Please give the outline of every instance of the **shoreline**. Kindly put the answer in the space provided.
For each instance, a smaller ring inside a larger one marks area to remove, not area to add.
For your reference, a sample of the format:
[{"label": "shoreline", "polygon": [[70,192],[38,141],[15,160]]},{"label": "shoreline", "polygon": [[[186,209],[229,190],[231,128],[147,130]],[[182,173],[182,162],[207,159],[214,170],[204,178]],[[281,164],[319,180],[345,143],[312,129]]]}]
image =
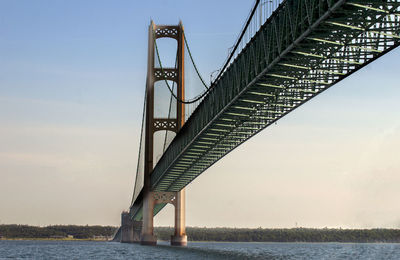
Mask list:
[{"label": "shoreline", "polygon": [[[318,244],[400,244],[400,242],[390,242],[384,241],[368,242],[346,241],[348,242],[332,241],[328,241],[324,242],[318,241],[292,241],[288,242],[266,241],[221,241],[190,241],[189,239],[188,243],[247,243],[258,244],[265,243],[290,244],[296,243],[297,244],[307,243]],[[85,239],[63,238],[6,238],[2,237],[4,238],[0,238],[0,241],[61,241],[84,242],[113,242],[112,240],[92,239]],[[169,240],[157,240],[160,242],[169,243]],[[120,243],[119,241],[115,243]],[[136,243],[131,243],[134,244]]]},{"label": "shoreline", "polygon": [[2,237],[4,238],[0,238],[0,241],[87,241],[104,242],[108,242],[111,240],[97,239],[90,239],[92,238],[84,239],[66,238],[6,238]]},{"label": "shoreline", "polygon": [[[325,228],[321,229],[313,228],[220,228],[193,227],[186,227],[186,233],[190,242],[203,242],[232,243],[236,242],[261,243],[393,243],[400,244],[400,229],[384,229],[380,228],[372,229],[343,229]],[[29,240],[36,241],[82,241],[109,242],[114,235],[118,227],[106,226],[84,226],[68,225],[64,226],[60,225],[42,227],[38,227],[25,225],[0,225],[0,240],[20,241],[25,241]],[[169,241],[174,231],[174,227],[154,227],[154,233],[160,241]]]}]

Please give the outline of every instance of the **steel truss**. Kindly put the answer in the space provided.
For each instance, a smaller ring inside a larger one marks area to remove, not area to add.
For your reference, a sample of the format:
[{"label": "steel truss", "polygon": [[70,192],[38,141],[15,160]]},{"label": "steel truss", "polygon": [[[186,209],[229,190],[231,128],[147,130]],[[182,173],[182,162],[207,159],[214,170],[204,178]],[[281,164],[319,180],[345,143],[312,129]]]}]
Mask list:
[{"label": "steel truss", "polygon": [[[191,116],[170,145],[156,166],[151,176],[152,189],[158,191],[179,191],[187,185],[213,164],[241,144],[265,128],[322,92],[353,73],[396,47],[400,44],[400,0],[287,0],[282,3],[237,57]],[[134,214],[137,219],[141,218],[140,208]],[[155,208],[155,215],[165,205]]]}]

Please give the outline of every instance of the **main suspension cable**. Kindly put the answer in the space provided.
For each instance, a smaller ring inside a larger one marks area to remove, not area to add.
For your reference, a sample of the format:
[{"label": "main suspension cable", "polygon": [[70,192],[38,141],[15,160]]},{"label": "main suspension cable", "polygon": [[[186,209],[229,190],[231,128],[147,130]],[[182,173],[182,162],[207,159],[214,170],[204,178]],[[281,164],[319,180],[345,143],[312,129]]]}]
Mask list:
[{"label": "main suspension cable", "polygon": [[[172,96],[179,102],[185,104],[191,104],[196,102],[203,98],[206,94],[207,95],[211,88],[207,88],[203,93],[194,98],[190,100],[183,100],[177,97],[177,96],[173,91],[170,86],[167,80],[165,78],[164,80]],[[154,37],[154,41],[156,53],[157,58],[160,65],[160,68],[163,75],[164,73],[164,71],[160,57],[159,51],[158,48],[156,41],[155,33],[153,30]]]},{"label": "main suspension cable", "polygon": [[[168,117],[168,119],[170,119],[171,113],[172,104],[173,96],[171,95],[169,106]],[[167,140],[168,131],[165,131],[165,135],[163,148],[163,152],[165,152]],[[176,69],[177,68],[178,54],[178,49],[177,52],[175,62],[174,68]],[[172,91],[174,91],[175,83],[175,82],[174,80],[172,87]]]},{"label": "main suspension cable", "polygon": [[[140,162],[142,155],[141,157],[141,152],[143,143],[142,143],[144,131],[145,123],[146,108],[147,98],[147,91],[145,91],[143,106],[142,122],[141,127],[141,132],[139,148],[138,160],[137,165],[137,169],[136,173],[135,182],[132,200],[131,202],[131,206],[134,204],[136,188],[138,186],[136,186],[139,174]],[[144,175],[144,172],[143,173]]]},{"label": "main suspension cable", "polygon": [[212,83],[210,87],[214,85],[219,79],[225,71],[229,64],[235,52],[239,46],[241,41],[247,30],[255,13],[258,6],[260,2],[260,0],[256,0],[253,8],[249,16],[241,33],[237,40],[235,45],[225,63],[220,71],[218,75]]},{"label": "main suspension cable", "polygon": [[200,74],[196,65],[192,56],[189,46],[187,42],[186,36],[184,32],[184,30],[181,32],[183,32],[183,36],[186,47],[191,60],[196,72],[202,83],[206,89],[210,89],[209,88],[205,82]]}]

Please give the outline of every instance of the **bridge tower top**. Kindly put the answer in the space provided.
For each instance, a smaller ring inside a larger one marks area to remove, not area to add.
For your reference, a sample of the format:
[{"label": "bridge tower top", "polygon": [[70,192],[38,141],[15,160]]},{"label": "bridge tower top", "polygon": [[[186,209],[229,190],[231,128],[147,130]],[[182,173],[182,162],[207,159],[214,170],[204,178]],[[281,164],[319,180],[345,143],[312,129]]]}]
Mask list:
[{"label": "bridge tower top", "polygon": [[[168,130],[177,133],[181,128],[185,122],[185,104],[178,101],[176,103],[176,116],[172,116],[171,118],[156,118],[154,115],[155,102],[154,101],[155,83],[158,81],[170,80],[175,82],[177,87],[176,95],[178,100],[184,100],[185,95],[184,72],[184,35],[182,21],[177,25],[156,25],[152,20],[149,27],[148,44],[148,71],[146,83],[146,110],[145,141],[145,158],[144,181],[144,192],[150,191],[150,176],[154,167],[154,133],[158,131]],[[158,38],[171,38],[177,40],[177,63],[175,68],[165,68],[161,66],[159,68],[155,67],[155,43]]]}]

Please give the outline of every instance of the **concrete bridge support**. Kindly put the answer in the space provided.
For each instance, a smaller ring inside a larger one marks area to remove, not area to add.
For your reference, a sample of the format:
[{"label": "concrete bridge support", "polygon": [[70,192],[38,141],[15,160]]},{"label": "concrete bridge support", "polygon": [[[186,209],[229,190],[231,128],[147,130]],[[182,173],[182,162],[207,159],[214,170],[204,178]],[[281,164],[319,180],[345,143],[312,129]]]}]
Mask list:
[{"label": "concrete bridge support", "polygon": [[136,221],[132,220],[129,213],[127,212],[122,212],[121,217],[121,243],[139,243],[140,241],[140,237],[142,226],[142,221]]},{"label": "concrete bridge support", "polygon": [[143,229],[141,237],[141,245],[156,245],[157,239],[153,232],[154,232],[153,223],[153,215],[152,213],[156,204],[165,204],[169,203],[174,205],[175,209],[175,227],[174,234],[171,238],[171,245],[176,246],[187,246],[187,238],[185,230],[185,191],[184,189],[179,192],[150,192],[148,197],[146,197],[144,201],[143,212]]},{"label": "concrete bridge support", "polygon": [[176,246],[186,246],[187,244],[187,237],[185,229],[185,189],[184,189],[179,192],[178,191],[176,195],[175,206],[175,232],[173,236],[171,236],[171,245]]},{"label": "concrete bridge support", "polygon": [[154,201],[152,192],[148,192],[145,196],[143,203],[143,226],[141,236],[140,244],[145,245],[156,245],[157,243],[157,238],[154,234],[153,216],[154,206]]}]

